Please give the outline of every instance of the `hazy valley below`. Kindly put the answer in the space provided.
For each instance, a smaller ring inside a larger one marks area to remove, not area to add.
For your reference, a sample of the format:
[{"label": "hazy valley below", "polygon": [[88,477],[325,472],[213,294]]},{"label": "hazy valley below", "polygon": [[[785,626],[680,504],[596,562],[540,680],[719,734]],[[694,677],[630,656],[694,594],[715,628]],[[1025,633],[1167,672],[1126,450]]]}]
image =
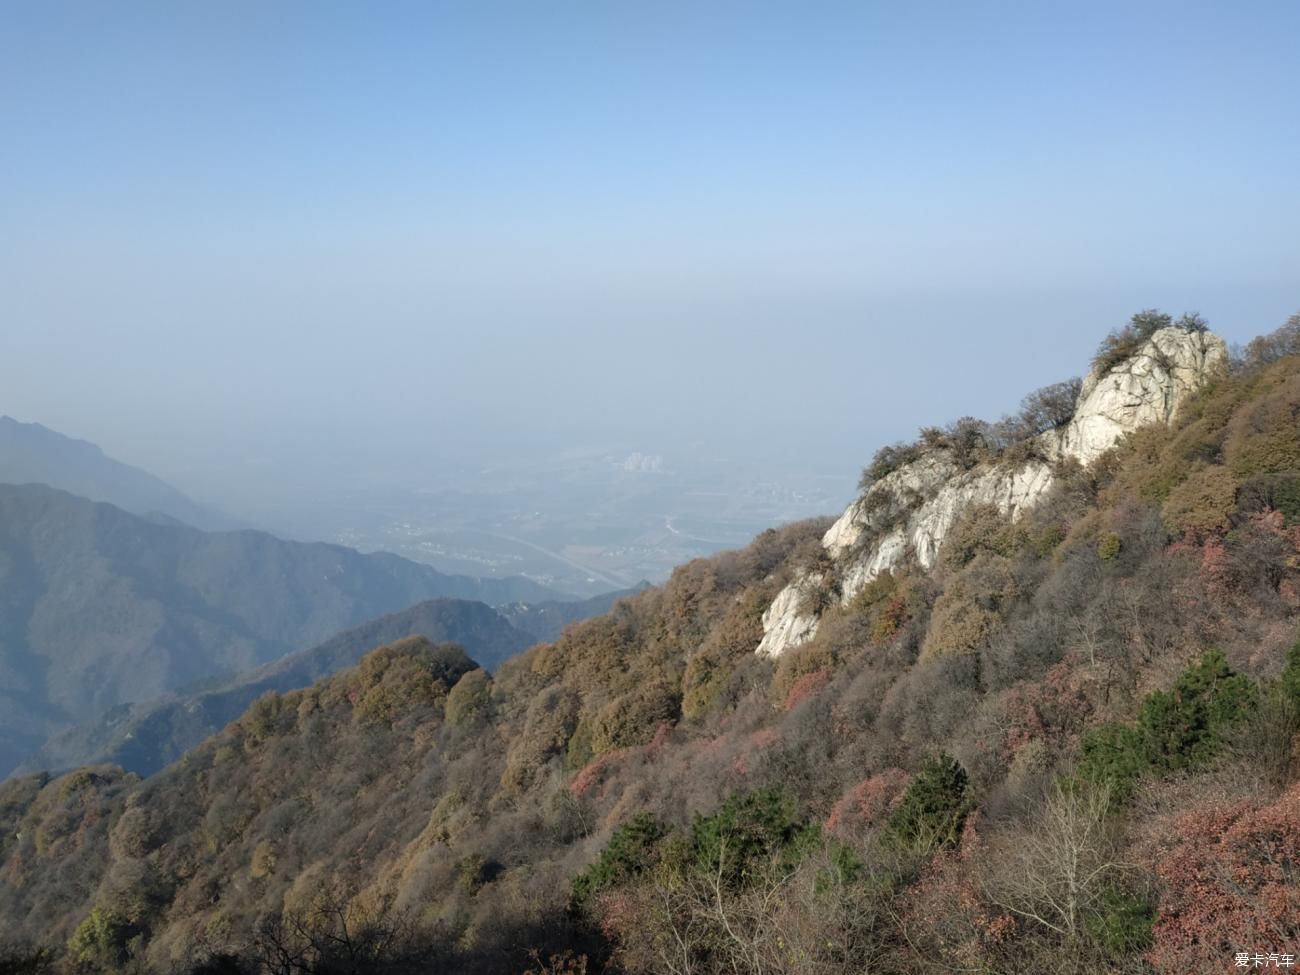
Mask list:
[{"label": "hazy valley below", "polygon": [[409,490],[356,491],[316,515],[317,534],[364,551],[390,551],[450,573],[490,576],[524,575],[558,591],[587,595],[631,586],[641,581],[662,582],[674,567],[693,558],[742,545],[766,527],[837,510],[851,493],[851,480],[842,475],[818,477],[799,470],[777,475],[775,467],[719,460],[682,462],[681,468],[656,455],[653,469],[630,467],[628,455],[605,452],[568,452],[535,465],[505,464],[466,474],[452,482]]}]

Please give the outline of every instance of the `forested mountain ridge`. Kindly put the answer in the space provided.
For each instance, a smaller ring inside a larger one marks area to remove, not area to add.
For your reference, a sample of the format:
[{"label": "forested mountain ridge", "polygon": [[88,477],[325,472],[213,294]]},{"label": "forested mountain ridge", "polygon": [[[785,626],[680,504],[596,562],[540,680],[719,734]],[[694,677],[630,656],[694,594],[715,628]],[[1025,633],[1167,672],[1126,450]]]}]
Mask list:
[{"label": "forested mountain ridge", "polygon": [[41,485],[0,485],[0,754],[0,775],[38,747],[50,734],[128,701],[144,700],[199,681],[233,675],[321,641],[343,629],[432,597],[455,597],[497,603],[546,599],[555,595],[526,579],[488,580],[443,575],[432,568],[383,553],[364,555],[340,546],[286,541],[255,531],[207,533],[183,525],[163,524]]},{"label": "forested mountain ridge", "polygon": [[109,503],[140,516],[163,516],[203,530],[230,530],[244,527],[231,518],[196,502],[157,476],[109,457],[95,444],[66,436],[37,423],[23,423],[7,416],[0,416],[0,484],[44,484],[91,500]]},{"label": "forested mountain ridge", "polygon": [[[0,937],[51,949],[56,965],[81,971],[699,972],[1205,972],[1229,969],[1237,952],[1286,953],[1300,940],[1300,795],[1295,754],[1300,702],[1300,316],[1212,371],[1170,411],[1089,460],[1045,458],[1052,484],[1016,512],[983,499],[961,508],[929,559],[905,550],[845,599],[842,571],[921,509],[902,503],[893,520],[872,521],[848,559],[824,545],[830,519],[764,532],[749,548],[682,565],[668,581],[485,673],[452,648],[415,640],[385,646],[311,688],[261,697],[238,721],[145,782],[104,767],[0,785]],[[965,474],[1009,468],[1037,455],[1041,398],[1030,397],[1023,415],[995,425],[966,420],[878,454],[863,493],[909,463],[949,463]],[[1151,336],[1169,326],[1199,336],[1201,323],[1144,313],[1102,345],[1100,375],[1126,368]],[[791,584],[815,630],[777,655],[758,654],[765,613]],[[1070,395],[1049,429],[1069,425],[1080,398]]]},{"label": "forested mountain ridge", "polygon": [[307,686],[341,669],[355,665],[369,649],[415,635],[436,643],[457,643],[484,665],[495,669],[505,660],[539,641],[534,635],[515,628],[497,611],[480,602],[440,599],[427,601],[339,633],[315,647],[285,656],[217,687],[114,708],[95,721],[56,736],[22,763],[27,770],[61,770],[84,765],[112,764],[142,776],[153,774],[240,716],[254,700],[269,690],[282,693]]},{"label": "forested mountain ridge", "polygon": [[640,588],[571,602],[510,603],[494,609],[480,602],[446,599],[429,600],[339,633],[316,647],[293,653],[213,687],[189,693],[174,693],[155,700],[119,705],[94,720],[57,735],[24,760],[16,772],[66,769],[84,765],[112,764],[143,776],[151,775],[238,717],[261,694],[271,690],[282,693],[306,686],[341,669],[355,665],[369,649],[410,636],[420,636],[434,643],[459,643],[481,665],[494,672],[506,659],[534,644],[557,638],[566,626],[598,614]]}]

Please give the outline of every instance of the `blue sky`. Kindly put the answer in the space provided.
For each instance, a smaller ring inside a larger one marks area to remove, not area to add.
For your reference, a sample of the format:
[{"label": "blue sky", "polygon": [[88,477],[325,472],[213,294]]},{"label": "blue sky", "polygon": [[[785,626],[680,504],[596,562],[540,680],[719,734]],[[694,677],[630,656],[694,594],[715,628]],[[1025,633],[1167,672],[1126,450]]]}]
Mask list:
[{"label": "blue sky", "polygon": [[1242,341],[1300,311],[1300,3],[516,3],[14,3],[0,7],[0,329],[0,411],[86,436],[207,496],[248,457],[320,466],[368,464],[399,451],[445,456],[480,448],[615,441],[650,452],[727,449],[852,475],[879,443],[962,413],[999,414],[1030,388],[1080,370],[1099,337],[1141,306],[1201,310],[1227,338]]}]

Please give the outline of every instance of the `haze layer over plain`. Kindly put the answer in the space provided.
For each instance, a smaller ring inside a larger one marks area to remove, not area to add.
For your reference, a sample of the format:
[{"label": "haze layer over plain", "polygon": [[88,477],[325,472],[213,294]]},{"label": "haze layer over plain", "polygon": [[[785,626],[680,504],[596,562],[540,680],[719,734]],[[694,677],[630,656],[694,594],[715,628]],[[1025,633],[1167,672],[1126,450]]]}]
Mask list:
[{"label": "haze layer over plain", "polygon": [[312,5],[104,6],[10,5],[1,13],[0,118],[7,132],[0,189],[0,383],[2,411],[85,438],[240,516],[310,535],[311,524],[290,524],[304,497],[469,482],[507,458],[518,468],[578,449],[658,456],[679,472],[721,461],[764,478],[828,474],[818,511],[840,508],[863,456],[927,418],[979,408],[991,417],[1012,408],[1027,379],[1058,380],[1087,357],[1103,324],[1147,305],[1196,306],[1229,341],[1274,327],[1295,309],[1300,263],[1295,185],[1298,7],[1094,4],[1075,10],[947,5],[668,5],[539,7],[527,4],[328,9]]}]

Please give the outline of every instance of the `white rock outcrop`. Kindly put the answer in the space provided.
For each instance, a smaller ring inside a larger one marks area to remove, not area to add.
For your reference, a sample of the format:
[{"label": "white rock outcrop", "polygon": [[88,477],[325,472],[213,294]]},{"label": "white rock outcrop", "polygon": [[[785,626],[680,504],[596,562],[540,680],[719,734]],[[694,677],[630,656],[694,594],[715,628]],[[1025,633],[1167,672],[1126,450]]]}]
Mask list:
[{"label": "white rock outcrop", "polygon": [[1095,369],[1084,380],[1074,418],[1063,431],[1047,433],[1045,437],[1059,436],[1057,454],[1090,464],[1126,434],[1153,423],[1170,421],[1188,396],[1227,367],[1228,353],[1224,340],[1208,332],[1189,332],[1174,328],[1160,329],[1129,358],[1100,375]]},{"label": "white rock outcrop", "polygon": [[[963,513],[974,505],[990,505],[1016,519],[1035,505],[1053,486],[1053,464],[1071,458],[1087,466],[1126,435],[1148,424],[1169,422],[1189,395],[1227,367],[1228,353],[1223,340],[1210,333],[1167,328],[1158,331],[1132,354],[1106,371],[1092,370],[1083,382],[1073,418],[1065,427],[1040,434],[1034,453],[1039,456],[1015,467],[985,465],[962,471],[945,448],[934,449],[879,480],[851,505],[826,533],[821,543],[831,557],[841,600],[847,603],[881,572],[897,567],[910,553],[923,568],[931,568],[949,531]],[[779,593],[762,618],[764,636],[755,652],[773,657],[812,638],[816,631],[819,617],[805,610],[804,589],[828,581],[820,575],[798,577]],[[881,535],[881,525],[893,525]]]},{"label": "white rock outcrop", "polygon": [[757,652],[777,655],[781,650],[765,650],[764,646],[785,648],[799,645],[810,639],[815,633],[818,621],[817,616],[800,611],[806,587],[820,584],[822,580],[820,574],[813,573],[802,577],[797,581],[784,587],[762,617],[764,636]]}]

